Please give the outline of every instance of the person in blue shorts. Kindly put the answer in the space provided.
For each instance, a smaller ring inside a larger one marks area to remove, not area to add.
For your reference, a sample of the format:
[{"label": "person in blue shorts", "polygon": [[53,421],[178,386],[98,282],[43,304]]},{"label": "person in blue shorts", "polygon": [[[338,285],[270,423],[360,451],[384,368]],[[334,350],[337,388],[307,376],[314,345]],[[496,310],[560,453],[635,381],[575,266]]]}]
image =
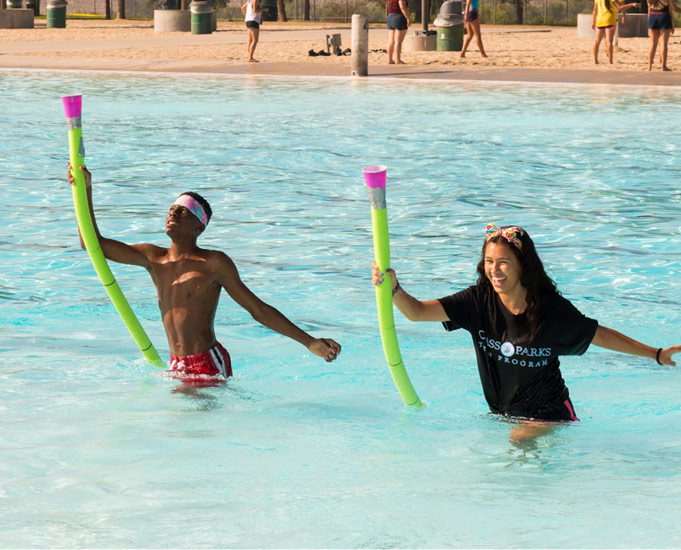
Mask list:
[{"label": "person in blue shorts", "polygon": [[478,10],[479,0],[467,0],[464,12],[464,22],[466,26],[466,36],[460,56],[461,58],[465,58],[466,51],[472,40],[475,36],[478,48],[482,57],[487,57],[483,44],[481,36],[480,22],[480,18]]},{"label": "person in blue shorts", "polygon": [[[547,275],[532,240],[525,230],[516,226],[499,227],[490,224],[487,228],[480,261],[477,266],[477,284],[451,295],[436,300],[420,301],[408,294],[400,284],[394,270],[388,270],[395,305],[410,321],[439,321],[449,331],[462,328],[470,332],[474,343],[479,374],[485,398],[492,413],[522,421],[510,435],[516,440],[527,439],[541,434],[558,422],[578,421],[577,415],[559,368],[561,355],[582,355],[591,344],[625,353],[651,358],[661,365],[675,365],[672,355],[681,352],[681,345],[662,348],[655,348],[636,341],[585,316],[558,292],[555,284]],[[375,285],[382,285],[384,275],[374,266],[372,279]]]},{"label": "person in blue shorts", "polygon": [[[648,56],[648,71],[651,71],[657,49],[660,48],[660,55],[661,67],[663,71],[670,71],[667,65],[668,45],[670,35],[675,33],[672,11],[681,12],[681,9],[677,8],[673,0],[647,0],[648,8],[648,25],[650,40],[650,46]],[[660,39],[662,39],[662,45],[660,46]]]},{"label": "person in blue shorts", "polygon": [[410,23],[407,0],[386,0],[386,6],[387,26],[389,33],[389,37],[387,51],[389,64],[404,64],[401,58],[402,46],[405,37]]}]

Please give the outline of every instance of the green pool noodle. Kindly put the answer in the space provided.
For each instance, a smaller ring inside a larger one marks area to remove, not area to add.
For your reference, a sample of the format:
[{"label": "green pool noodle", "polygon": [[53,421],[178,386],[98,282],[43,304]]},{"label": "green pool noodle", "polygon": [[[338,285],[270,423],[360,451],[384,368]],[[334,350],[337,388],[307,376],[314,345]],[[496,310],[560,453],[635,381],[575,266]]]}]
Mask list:
[{"label": "green pool noodle", "polygon": [[[421,407],[423,406],[409,378],[400,351],[394,321],[391,285],[388,282],[390,277],[386,275],[386,282],[375,286],[379,328],[385,356],[394,382],[405,404],[409,406]],[[376,264],[381,272],[385,273],[390,267],[390,251],[386,197],[386,180],[387,168],[383,166],[371,166],[364,168],[365,181],[371,204],[373,239]]]},{"label": "green pool noodle", "polygon": [[94,229],[87,200],[85,177],[80,168],[84,163],[85,152],[83,144],[81,119],[82,105],[82,95],[62,97],[68,128],[69,154],[72,174],[75,180],[72,190],[74,204],[79,230],[92,263],[99,278],[117,311],[140,349],[146,361],[157,367],[166,367],[137,318],[120,288],[112,272],[104,255]]}]

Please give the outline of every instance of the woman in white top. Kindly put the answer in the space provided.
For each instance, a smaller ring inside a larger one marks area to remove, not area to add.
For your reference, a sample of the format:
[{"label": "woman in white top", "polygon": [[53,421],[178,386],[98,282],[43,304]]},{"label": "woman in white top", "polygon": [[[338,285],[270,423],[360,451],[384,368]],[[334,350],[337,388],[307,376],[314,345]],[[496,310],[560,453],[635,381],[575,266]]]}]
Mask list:
[{"label": "woman in white top", "polygon": [[262,12],[269,8],[260,8],[260,0],[247,0],[247,2],[242,5],[242,11],[245,17],[245,23],[247,28],[248,38],[247,48],[248,56],[248,62],[259,62],[254,57],[254,52],[258,42],[259,36],[259,29],[262,22]]}]

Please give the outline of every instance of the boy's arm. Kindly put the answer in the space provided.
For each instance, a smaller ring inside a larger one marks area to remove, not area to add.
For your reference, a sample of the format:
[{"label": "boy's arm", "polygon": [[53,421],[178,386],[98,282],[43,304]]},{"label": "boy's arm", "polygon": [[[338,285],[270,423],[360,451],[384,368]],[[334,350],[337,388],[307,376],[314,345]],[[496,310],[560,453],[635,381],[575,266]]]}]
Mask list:
[{"label": "boy's arm", "polygon": [[257,297],[241,280],[236,267],[232,260],[226,255],[217,251],[212,261],[216,262],[217,281],[223,287],[233,300],[250,313],[253,318],[261,324],[304,345],[309,351],[323,358],[328,362],[333,361],[340,352],[341,346],[332,339],[314,338],[298,327],[275,308],[267,304]]},{"label": "boy's arm", "polygon": [[[146,268],[150,267],[147,255],[152,245],[129,245],[125,243],[103,237],[100,232],[97,224],[92,200],[91,174],[84,165],[81,170],[85,176],[86,192],[90,214],[94,228],[96,236],[99,242],[103,253],[106,258],[119,263],[142,266]],[[69,168],[67,177],[70,184],[74,186],[75,182],[69,164]],[[81,247],[85,250],[85,245],[79,230],[79,234]]]}]

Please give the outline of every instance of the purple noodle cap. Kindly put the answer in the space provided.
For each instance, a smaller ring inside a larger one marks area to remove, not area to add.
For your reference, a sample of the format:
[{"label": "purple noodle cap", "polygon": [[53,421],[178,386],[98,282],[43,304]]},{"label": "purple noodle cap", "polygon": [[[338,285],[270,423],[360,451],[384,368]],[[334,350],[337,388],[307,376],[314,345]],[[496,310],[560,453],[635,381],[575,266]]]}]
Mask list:
[{"label": "purple noodle cap", "polygon": [[65,112],[66,118],[74,118],[81,117],[82,107],[82,95],[74,95],[72,96],[63,96],[62,99]]},{"label": "purple noodle cap", "polygon": [[364,173],[366,186],[370,188],[378,188],[385,189],[386,185],[386,177],[387,167],[383,165],[379,165],[375,166],[368,166],[363,169]]}]

